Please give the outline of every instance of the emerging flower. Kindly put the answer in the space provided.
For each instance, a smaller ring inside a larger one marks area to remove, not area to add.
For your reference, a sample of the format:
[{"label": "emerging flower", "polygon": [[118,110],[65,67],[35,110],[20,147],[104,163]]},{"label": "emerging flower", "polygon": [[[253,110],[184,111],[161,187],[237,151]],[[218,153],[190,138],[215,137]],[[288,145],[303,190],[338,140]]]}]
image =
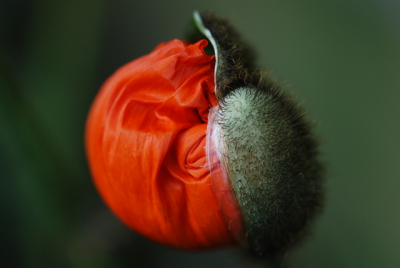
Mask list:
[{"label": "emerging flower", "polygon": [[[235,237],[237,230],[229,229],[229,223],[233,218],[235,227],[240,230],[242,226],[237,226],[241,221],[232,191],[217,194],[213,189],[210,172],[207,166],[205,146],[209,107],[217,105],[214,89],[214,56],[207,56],[202,49],[207,45],[206,39],[192,45],[178,40],[173,41],[159,45],[153,52],[122,67],[104,84],[93,105],[88,119],[86,135],[88,154],[95,183],[106,202],[117,215],[128,225],[138,232],[163,244],[186,249],[205,248],[237,243]],[[225,195],[228,201],[226,209],[221,209],[218,194]]]},{"label": "emerging flower", "polygon": [[252,71],[253,65],[248,49],[242,45],[236,34],[225,21],[219,20],[207,13],[200,15],[196,13],[196,21],[200,31],[206,35],[214,46],[215,56],[209,56],[203,51],[209,42],[202,40],[191,44],[178,40],[160,44],[151,53],[123,66],[106,81],[95,99],[88,118],[86,132],[86,147],[91,171],[96,187],[112,211],[130,227],[145,236],[165,245],[185,249],[205,249],[236,245],[247,245],[261,255],[271,256],[284,251],[299,238],[318,209],[321,197],[320,166],[316,158],[315,143],[310,134],[309,126],[297,105],[271,81],[260,73]]}]

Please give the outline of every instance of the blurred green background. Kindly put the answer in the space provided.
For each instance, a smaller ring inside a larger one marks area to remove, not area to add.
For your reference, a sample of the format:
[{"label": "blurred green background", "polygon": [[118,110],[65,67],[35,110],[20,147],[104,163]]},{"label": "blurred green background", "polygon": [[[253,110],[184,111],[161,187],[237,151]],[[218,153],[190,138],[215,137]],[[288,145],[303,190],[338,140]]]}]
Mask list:
[{"label": "blurred green background", "polygon": [[197,253],[182,252],[157,245],[130,231],[115,218],[103,204],[92,185],[84,153],[83,138],[85,119],[92,100],[104,80],[123,64],[148,53],[160,42],[182,37],[193,10],[209,10],[231,20],[245,39],[257,49],[261,66],[272,69],[290,90],[296,92],[318,124],[318,133],[322,141],[322,158],[327,163],[326,206],[307,241],[291,251],[286,261],[288,267],[400,267],[400,140],[400,2],[391,0],[339,1],[204,0],[146,1],[102,0],[70,1],[30,0],[1,0],[0,5],[0,191],[0,252],[2,267],[263,267],[260,263],[253,262],[236,249]]}]

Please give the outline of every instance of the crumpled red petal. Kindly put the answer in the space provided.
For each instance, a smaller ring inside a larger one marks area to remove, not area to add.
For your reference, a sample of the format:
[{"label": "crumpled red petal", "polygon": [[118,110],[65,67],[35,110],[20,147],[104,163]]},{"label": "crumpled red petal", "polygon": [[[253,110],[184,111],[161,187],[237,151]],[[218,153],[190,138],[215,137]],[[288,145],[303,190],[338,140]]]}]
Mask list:
[{"label": "crumpled red petal", "polygon": [[141,234],[166,245],[187,249],[198,249],[238,244],[237,238],[242,229],[240,213],[234,197],[229,184],[223,192],[215,190],[207,163],[205,148],[209,108],[217,105],[214,89],[214,56],[208,56],[203,51],[208,42],[204,40],[192,45],[176,40],[161,44],[151,53],[125,65],[110,77],[102,87],[91,109],[86,128],[86,147],[91,171],[96,187],[113,212],[129,226]]}]

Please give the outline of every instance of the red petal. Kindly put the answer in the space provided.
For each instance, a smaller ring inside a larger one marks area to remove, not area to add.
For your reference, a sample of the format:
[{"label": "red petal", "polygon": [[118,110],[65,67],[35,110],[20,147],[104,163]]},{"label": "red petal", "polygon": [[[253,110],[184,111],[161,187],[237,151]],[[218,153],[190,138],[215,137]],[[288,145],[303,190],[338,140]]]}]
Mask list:
[{"label": "red petal", "polygon": [[[86,147],[91,170],[96,186],[104,199],[117,216],[133,229],[146,236],[161,243],[180,248],[191,249],[215,247],[237,243],[237,237],[241,229],[241,217],[230,185],[226,185],[223,192],[214,190],[210,172],[206,165],[206,136],[209,108],[217,105],[214,90],[214,56],[205,55],[203,48],[208,44],[203,40],[191,46],[177,39],[173,41],[159,45],[153,52],[122,67],[106,81],[99,93],[91,109],[87,123],[86,136]],[[233,219],[237,224],[231,224]]]}]

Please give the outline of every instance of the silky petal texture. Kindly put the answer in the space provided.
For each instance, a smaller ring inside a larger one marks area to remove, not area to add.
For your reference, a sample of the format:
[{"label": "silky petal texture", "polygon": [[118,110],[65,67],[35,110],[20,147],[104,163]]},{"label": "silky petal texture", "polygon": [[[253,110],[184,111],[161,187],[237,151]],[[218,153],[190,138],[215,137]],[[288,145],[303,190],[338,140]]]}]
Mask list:
[{"label": "silky petal texture", "polygon": [[[214,163],[207,163],[206,150],[206,134],[209,111],[210,107],[218,106],[214,91],[214,56],[208,56],[203,51],[208,42],[204,40],[192,45],[178,40],[174,40],[157,47],[149,54],[125,65],[117,71],[106,81],[96,98],[89,115],[86,128],[86,147],[91,171],[95,185],[105,201],[116,215],[129,226],[138,232],[162,244],[185,249],[202,249],[237,244],[242,232],[242,219],[232,189],[226,179],[216,183],[222,173],[219,158],[212,158]],[[217,174],[212,176],[209,166]],[[220,186],[222,181],[225,181],[224,187]]]}]

